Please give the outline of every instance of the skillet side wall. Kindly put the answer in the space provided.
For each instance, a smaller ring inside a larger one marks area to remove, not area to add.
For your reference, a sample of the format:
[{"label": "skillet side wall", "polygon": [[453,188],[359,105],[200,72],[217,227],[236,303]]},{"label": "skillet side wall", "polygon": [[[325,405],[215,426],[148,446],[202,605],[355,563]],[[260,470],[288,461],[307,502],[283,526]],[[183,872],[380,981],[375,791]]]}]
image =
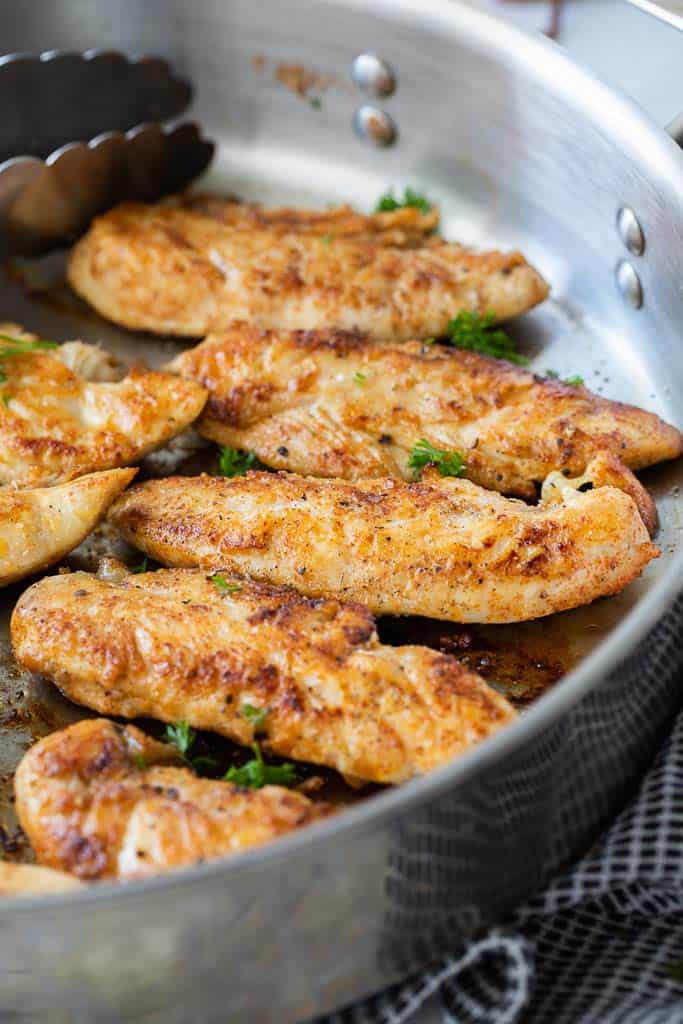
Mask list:
[{"label": "skillet side wall", "polygon": [[[231,151],[309,158],[331,175],[319,188],[334,190],[336,168],[356,164],[386,182],[427,179],[462,197],[454,221],[476,239],[489,235],[503,246],[520,244],[552,282],[567,319],[605,327],[605,357],[623,364],[680,427],[683,407],[683,350],[679,337],[683,267],[683,158],[600,88],[593,94],[590,79],[574,75],[559,54],[456,2],[391,3],[213,0],[184,4],[177,0],[35,0],[18,8],[9,0],[0,0],[4,50],[108,47],[166,55],[197,84],[194,114]],[[680,699],[676,678],[681,659],[679,636],[683,607],[680,603],[609,675],[577,690],[578,676],[559,685],[577,689],[576,703],[472,771],[453,766],[451,785],[420,805],[410,800],[391,817],[380,814],[290,847],[178,877],[74,899],[0,906],[0,1018],[15,1013],[36,1021],[249,1021],[279,1024],[304,1020],[389,983],[499,918],[588,845],[626,798],[655,750]],[[319,114],[272,81],[273,63],[297,60],[347,77],[351,58],[367,49],[380,51],[399,72],[399,92],[384,103],[400,125],[400,143],[394,150],[375,151],[353,139],[349,122],[360,97],[332,87]],[[613,268],[626,255],[613,225],[620,202],[635,207],[646,231],[647,250],[638,265],[647,302],[639,312],[624,306],[614,288]],[[269,56],[269,74],[255,75],[250,60],[259,53]]]}]

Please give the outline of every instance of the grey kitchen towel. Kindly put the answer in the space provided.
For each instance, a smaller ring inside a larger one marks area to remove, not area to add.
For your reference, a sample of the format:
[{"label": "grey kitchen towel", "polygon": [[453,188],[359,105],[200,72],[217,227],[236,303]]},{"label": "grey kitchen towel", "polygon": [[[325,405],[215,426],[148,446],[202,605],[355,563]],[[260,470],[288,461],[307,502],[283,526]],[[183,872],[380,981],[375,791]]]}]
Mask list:
[{"label": "grey kitchen towel", "polygon": [[438,993],[442,1003],[444,1024],[646,1024],[683,1024],[683,711],[632,801],[623,811],[609,830],[582,860],[516,913],[512,921],[469,944],[461,955],[445,958],[423,973],[374,998],[326,1018],[324,1024],[408,1024],[428,998]]}]

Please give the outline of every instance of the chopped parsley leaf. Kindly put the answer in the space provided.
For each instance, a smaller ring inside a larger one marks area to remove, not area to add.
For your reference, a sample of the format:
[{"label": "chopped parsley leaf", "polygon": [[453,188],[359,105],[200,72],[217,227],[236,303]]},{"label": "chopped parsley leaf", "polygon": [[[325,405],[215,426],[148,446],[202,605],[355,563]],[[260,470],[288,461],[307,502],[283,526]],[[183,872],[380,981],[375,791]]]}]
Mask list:
[{"label": "chopped parsley leaf", "polygon": [[223,575],[218,572],[209,577],[209,578],[219,592],[227,594],[239,592],[242,588],[240,584],[227,581]]},{"label": "chopped parsley leaf", "polygon": [[5,392],[6,393],[3,393],[1,397],[3,403],[7,408],[9,405],[12,397],[9,393]]},{"label": "chopped parsley leaf", "polygon": [[321,97],[317,96],[314,96],[309,99],[310,106],[316,110],[321,110],[323,105]]},{"label": "chopped parsley leaf", "polygon": [[192,757],[191,755],[196,739],[196,731],[192,729],[187,721],[180,721],[173,725],[167,725],[164,736],[165,741],[175,746],[184,763],[193,770],[198,773],[206,768],[210,769],[216,767],[216,762],[210,757]]},{"label": "chopped parsley leaf", "polygon": [[290,786],[296,781],[296,767],[290,763],[284,763],[280,765],[268,765],[264,763],[259,744],[255,741],[251,746],[255,756],[240,767],[232,766],[224,776],[224,780],[239,786],[258,789],[266,785]]},{"label": "chopped parsley leaf", "polygon": [[423,344],[429,346],[434,345],[436,341],[436,337],[428,337],[423,340]]},{"label": "chopped parsley leaf", "polygon": [[40,339],[24,339],[0,334],[0,359],[15,355],[29,353],[33,351],[41,350],[54,349],[59,347],[57,342]]},{"label": "chopped parsley leaf", "polygon": [[434,465],[442,477],[450,476],[459,477],[463,475],[467,464],[462,454],[456,451],[449,451],[437,449],[427,439],[421,439],[413,448],[410,454],[408,467],[415,470],[417,477],[427,465]]},{"label": "chopped parsley leaf", "polygon": [[517,352],[515,342],[501,329],[495,327],[495,315],[490,312],[482,316],[477,312],[463,311],[449,322],[447,330],[449,343],[458,348],[468,350],[521,365],[527,365],[528,359]]},{"label": "chopped parsley leaf", "polygon": [[360,371],[357,371],[353,376],[354,382],[360,385],[364,384],[367,380],[367,374]]},{"label": "chopped parsley leaf", "polygon": [[393,193],[393,188],[381,196],[376,206],[376,212],[389,212],[403,208],[410,207],[419,209],[421,213],[426,214],[430,212],[433,204],[423,195],[416,192],[409,186],[404,189],[403,199],[396,198]]},{"label": "chopped parsley leaf", "polygon": [[574,387],[584,387],[584,378],[579,375],[574,375],[564,379],[561,379],[559,373],[556,371],[548,369],[545,374],[547,379],[555,380],[559,380],[566,385]]},{"label": "chopped parsley leaf", "polygon": [[231,478],[245,474],[248,470],[258,468],[259,464],[255,451],[243,451],[239,449],[224,447],[220,449],[218,465],[220,475]]},{"label": "chopped parsley leaf", "polygon": [[134,759],[136,766],[140,770],[144,770],[147,766],[143,755],[139,754],[135,754]]},{"label": "chopped parsley leaf", "polygon": [[134,574],[138,574],[147,573],[148,561],[147,557],[144,557],[141,562],[131,568],[130,572]]},{"label": "chopped parsley leaf", "polygon": [[329,245],[333,242],[334,238],[333,234],[328,233],[320,238],[321,243],[325,245]]},{"label": "chopped parsley leaf", "polygon": [[270,710],[268,707],[264,708],[257,707],[248,703],[242,705],[241,711],[244,717],[253,727],[255,732],[259,731],[265,722]]},{"label": "chopped parsley leaf", "polygon": [[676,961],[666,964],[666,971],[670,979],[675,983],[679,985],[683,985],[683,955]]}]

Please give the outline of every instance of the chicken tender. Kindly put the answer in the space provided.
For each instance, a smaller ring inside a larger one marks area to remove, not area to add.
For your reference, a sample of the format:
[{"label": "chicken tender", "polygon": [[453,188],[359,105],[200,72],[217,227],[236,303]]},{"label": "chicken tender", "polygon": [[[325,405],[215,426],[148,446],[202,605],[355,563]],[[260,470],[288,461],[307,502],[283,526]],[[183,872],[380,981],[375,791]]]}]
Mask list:
[{"label": "chicken tender", "polygon": [[69,891],[81,888],[81,883],[77,878],[65,872],[31,864],[7,862],[0,862],[0,897],[14,897],[36,895],[47,895]]},{"label": "chicken tender", "polygon": [[102,519],[111,503],[136,475],[136,469],[117,469],[91,474],[53,487],[22,490],[0,489],[0,587],[44,569],[58,561],[81,543]]},{"label": "chicken tender", "polygon": [[[226,446],[254,450],[265,465],[306,475],[358,479],[387,476],[413,479],[409,453],[422,438],[441,450],[457,450],[465,456],[467,478],[487,488],[525,498],[534,498],[542,480],[555,469],[578,477],[597,454],[606,451],[633,470],[679,456],[683,450],[683,434],[650,412],[594,395],[588,389],[541,378],[507,363],[470,352],[413,342],[403,345],[375,342],[361,335],[339,331],[307,332],[271,332],[240,323],[176,357],[167,368],[203,383],[211,395],[197,427],[204,436]],[[628,475],[624,489],[639,487]]]},{"label": "chicken tender", "polygon": [[327,812],[325,805],[315,805],[306,796],[275,785],[256,790],[246,789],[223,781],[198,778],[189,769],[179,766],[177,754],[167,745],[154,741],[136,727],[119,725],[104,719],[87,719],[50,735],[29,749],[20,763],[15,778],[16,810],[41,864],[66,871],[83,880],[144,878],[173,868],[227,855],[265,842],[317,820]]},{"label": "chicken tender", "polygon": [[623,589],[657,553],[632,498],[614,487],[602,487],[583,493],[567,485],[559,502],[532,507],[485,490],[465,480],[438,477],[411,484],[396,480],[338,481],[254,472],[233,479],[176,477],[146,482],[120,496],[109,516],[127,540],[161,563],[178,567],[223,568],[271,583],[290,584],[311,597],[333,594],[367,605],[375,614],[418,615],[461,622],[498,623],[531,619],[581,605]]},{"label": "chicken tender", "polygon": [[227,327],[233,320],[244,319],[266,328],[351,328],[398,340],[444,334],[451,319],[463,310],[493,313],[499,321],[521,314],[546,298],[549,286],[520,253],[478,252],[441,240],[416,248],[384,244],[383,239],[318,237],[308,229],[282,234],[281,226],[235,227],[197,211],[176,206],[127,203],[99,216],[71,252],[67,276],[72,287],[103,316],[126,327],[166,334],[196,336]]},{"label": "chicken tender", "polygon": [[452,657],[420,646],[381,646],[371,614],[362,607],[329,599],[307,599],[291,589],[188,570],[168,570],[101,579],[85,572],[45,578],[24,592],[14,611],[11,626],[13,649],[21,666],[51,678],[69,698],[100,713],[133,718],[146,715],[168,722],[183,720],[246,745],[254,740],[254,727],[244,705],[266,710],[264,729],[266,748],[281,756],[333,767],[349,778],[378,782],[400,782],[447,762],[516,717],[508,701]]},{"label": "chicken tender", "polygon": [[[3,353],[12,349],[11,340],[0,341],[0,369],[4,378],[0,387],[0,484],[15,484],[21,487],[37,487],[64,481],[80,475],[130,464],[182,432],[200,414],[207,394],[199,384],[167,373],[133,369],[122,380],[110,355],[82,342],[69,342],[52,349],[30,350],[5,357]],[[29,342],[38,340],[11,323],[0,327],[0,335]]]}]

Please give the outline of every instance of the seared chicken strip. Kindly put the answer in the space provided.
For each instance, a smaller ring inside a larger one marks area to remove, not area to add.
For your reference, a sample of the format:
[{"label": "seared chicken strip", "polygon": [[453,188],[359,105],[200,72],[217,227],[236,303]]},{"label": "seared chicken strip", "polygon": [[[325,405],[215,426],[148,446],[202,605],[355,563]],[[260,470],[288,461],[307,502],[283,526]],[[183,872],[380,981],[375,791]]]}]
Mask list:
[{"label": "seared chicken strip", "polygon": [[0,587],[52,565],[81,543],[104,516],[110,504],[135,476],[136,469],[118,469],[91,474],[50,488],[19,490],[8,488],[0,491]]},{"label": "seared chicken strip", "polygon": [[280,227],[238,228],[182,206],[131,204],[121,205],[98,218],[71,252],[67,275],[72,287],[102,315],[124,326],[166,334],[199,335],[226,327],[236,319],[246,319],[266,328],[359,328],[375,336],[399,339],[445,334],[449,321],[461,310],[492,312],[500,321],[526,311],[547,297],[548,285],[520,253],[476,252],[442,240],[417,249],[393,246],[360,238],[321,239],[307,230],[283,234]]},{"label": "seared chicken strip", "polygon": [[[457,450],[466,457],[466,476],[488,489],[533,499],[537,485],[554,469],[580,476],[596,453],[606,450],[634,470],[682,454],[683,434],[651,413],[592,394],[588,389],[539,378],[510,364],[470,352],[415,342],[403,345],[374,342],[363,336],[345,332],[269,332],[238,323],[175,358],[168,368],[201,382],[211,393],[198,427],[203,435],[223,445],[253,450],[266,465],[307,475],[358,479],[381,476],[414,478],[408,463],[411,450],[423,437],[440,450]],[[624,489],[635,486],[628,473]]]},{"label": "seared chicken strip", "polygon": [[65,872],[35,865],[7,862],[0,862],[0,897],[12,897],[36,895],[48,895],[82,888],[78,879]]},{"label": "seared chicken strip", "polygon": [[328,810],[299,793],[271,785],[258,790],[245,789],[223,781],[198,778],[189,769],[178,766],[178,757],[169,746],[153,740],[133,726],[124,727],[103,719],[87,719],[46,737],[28,750],[17,769],[15,780],[16,810],[41,864],[68,871],[86,881],[110,878],[125,880],[146,877],[171,869],[234,853],[251,846],[259,845],[320,818]]},{"label": "seared chicken strip", "polygon": [[222,568],[275,584],[290,584],[311,597],[333,594],[367,605],[375,614],[416,615],[462,622],[497,623],[531,619],[581,605],[623,589],[657,553],[632,498],[611,486],[580,493],[557,474],[562,492],[560,503],[532,507],[485,490],[465,480],[438,477],[412,484],[390,479],[349,482],[256,472],[232,479],[176,477],[144,483],[120,496],[109,516],[127,540],[164,565],[212,570]]},{"label": "seared chicken strip", "polygon": [[[53,349],[29,351],[4,357],[12,343],[0,341],[0,367],[5,379],[0,385],[0,483],[31,487],[55,483],[79,475],[132,463],[176,436],[198,417],[206,398],[205,391],[197,384],[166,373],[134,369],[120,381],[111,356],[94,346],[72,341]],[[37,340],[13,324],[4,324],[0,329],[4,337]]]},{"label": "seared chicken strip", "polygon": [[332,767],[351,778],[379,782],[400,782],[445,763],[514,718],[514,711],[505,699],[452,657],[418,646],[393,647],[380,645],[371,613],[357,605],[305,598],[293,590],[220,575],[213,580],[197,570],[162,570],[104,580],[84,572],[46,578],[25,591],[15,609],[11,626],[15,655],[22,666],[50,677],[68,697],[101,713],[127,717],[150,716],[169,722],[184,720],[247,745],[254,740],[254,726],[242,710],[246,704],[267,710],[264,727],[269,749],[276,754]]},{"label": "seared chicken strip", "polygon": [[339,238],[351,237],[356,240],[361,240],[399,247],[416,247],[424,244],[429,235],[437,229],[440,211],[435,207],[425,213],[414,207],[405,207],[394,210],[365,215],[358,212],[347,204],[323,211],[284,207],[270,208],[254,203],[247,203],[228,196],[200,194],[179,197],[174,202],[185,209],[213,218],[232,228],[242,230],[267,230],[281,234],[309,234],[324,238],[326,245]]}]

